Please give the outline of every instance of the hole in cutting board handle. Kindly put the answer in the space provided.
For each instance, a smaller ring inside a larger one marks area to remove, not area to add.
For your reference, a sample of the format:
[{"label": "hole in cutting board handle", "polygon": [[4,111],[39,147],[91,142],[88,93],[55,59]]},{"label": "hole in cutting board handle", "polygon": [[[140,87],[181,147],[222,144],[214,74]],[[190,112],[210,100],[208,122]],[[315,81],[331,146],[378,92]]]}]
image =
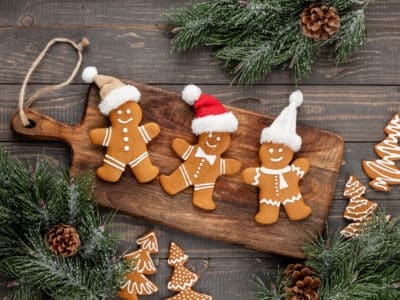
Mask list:
[{"label": "hole in cutting board handle", "polygon": [[30,119],[28,119],[29,123],[29,125],[25,127],[28,128],[32,129],[36,127],[36,122]]}]

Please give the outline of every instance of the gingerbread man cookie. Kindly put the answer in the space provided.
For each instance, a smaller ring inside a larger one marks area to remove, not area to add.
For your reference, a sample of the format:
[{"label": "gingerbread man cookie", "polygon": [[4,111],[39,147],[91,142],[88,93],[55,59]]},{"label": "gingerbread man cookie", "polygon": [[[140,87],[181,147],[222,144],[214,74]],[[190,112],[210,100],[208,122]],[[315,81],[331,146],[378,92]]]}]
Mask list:
[{"label": "gingerbread man cookie", "polygon": [[399,143],[400,133],[400,114],[396,114],[387,125],[384,130],[387,136],[381,143],[375,145],[374,149],[376,153],[381,159],[370,161],[363,161],[362,165],[364,170],[368,177],[374,179],[368,183],[373,188],[380,191],[390,191],[390,185],[396,185],[400,184],[400,170],[394,161],[400,160],[400,147]]},{"label": "gingerbread man cookie", "polygon": [[189,104],[194,104],[196,117],[192,123],[192,130],[194,134],[199,136],[197,145],[192,145],[181,139],[175,139],[172,144],[173,151],[185,161],[171,175],[167,176],[164,175],[160,176],[160,183],[163,188],[168,194],[173,195],[185,189],[190,186],[194,186],[193,199],[193,204],[197,207],[207,210],[213,210],[216,206],[213,200],[213,194],[215,183],[220,176],[234,174],[240,170],[240,162],[236,160],[222,158],[221,156],[229,147],[231,140],[230,133],[236,131],[238,125],[238,121],[232,112],[228,112],[217,99],[210,95],[202,94],[200,89],[194,85],[187,85],[182,92],[182,99]]},{"label": "gingerbread man cookie", "polygon": [[179,246],[172,242],[170,248],[168,260],[168,265],[174,268],[174,270],[169,282],[168,283],[168,289],[179,293],[174,296],[166,299],[173,300],[212,300],[212,297],[208,295],[197,292],[191,289],[197,282],[200,276],[187,269],[185,265],[189,258],[183,251]]},{"label": "gingerbread man cookie", "polygon": [[354,176],[350,176],[345,186],[344,191],[344,196],[350,200],[347,206],[343,215],[345,219],[352,221],[352,223],[348,224],[345,228],[340,231],[341,236],[350,237],[358,236],[361,230],[362,224],[372,219],[372,215],[376,210],[378,206],[377,204],[364,198],[363,196],[366,190],[365,186]]},{"label": "gingerbread man cookie", "polygon": [[147,144],[160,133],[160,127],[155,123],[151,122],[141,126],[139,125],[142,119],[142,111],[138,103],[141,95],[137,88],[130,85],[126,85],[119,80],[110,76],[98,75],[95,67],[86,67],[82,75],[83,79],[89,83],[94,81],[100,89],[99,93],[102,100],[99,106],[100,111],[110,119],[111,126],[107,128],[99,128],[90,130],[89,137],[93,144],[107,147],[103,165],[97,169],[96,174],[105,181],[112,182],[117,182],[128,165],[138,181],[142,183],[151,181],[158,175],[159,169],[153,165],[149,156],[147,149]]},{"label": "gingerbread man cookie", "polygon": [[289,219],[294,220],[300,220],[308,217],[311,213],[312,209],[305,204],[299,188],[299,182],[309,170],[309,163],[305,158],[300,158],[291,163],[295,152],[299,151],[301,147],[301,137],[296,134],[296,124],[297,108],[302,104],[303,98],[301,91],[297,91],[292,93],[289,99],[289,104],[274,121],[271,126],[264,129],[261,135],[259,154],[262,166],[255,168],[247,168],[242,174],[243,181],[248,184],[259,187],[259,211],[255,218],[256,222],[263,224],[272,224],[277,222],[279,217],[280,206],[283,206]]}]

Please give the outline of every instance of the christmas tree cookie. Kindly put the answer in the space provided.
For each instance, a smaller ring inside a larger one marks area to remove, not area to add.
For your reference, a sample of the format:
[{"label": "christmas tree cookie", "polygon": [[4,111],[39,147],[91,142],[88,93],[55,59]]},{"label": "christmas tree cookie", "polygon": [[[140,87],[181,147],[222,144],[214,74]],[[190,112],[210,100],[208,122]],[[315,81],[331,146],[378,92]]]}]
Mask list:
[{"label": "christmas tree cookie", "polygon": [[122,287],[118,294],[120,298],[128,300],[136,300],[138,299],[137,295],[150,295],[158,291],[158,287],[145,276],[155,274],[157,271],[149,254],[158,253],[158,244],[156,236],[154,232],[150,232],[137,240],[137,243],[140,247],[140,249],[125,255],[124,259],[134,265],[133,271],[125,276],[128,280]]},{"label": "christmas tree cookie", "polygon": [[372,179],[369,183],[370,186],[375,189],[381,191],[390,191],[390,185],[396,185],[400,184],[400,168],[394,163],[400,159],[400,147],[399,143],[400,133],[400,114],[396,114],[387,125],[384,130],[387,136],[381,143],[375,145],[374,149],[376,153],[381,159],[370,161],[363,161],[362,165],[364,170],[368,177]]},{"label": "christmas tree cookie", "polygon": [[168,260],[168,265],[174,268],[173,273],[168,284],[168,289],[179,293],[174,296],[166,299],[175,300],[212,300],[211,296],[193,291],[192,288],[197,282],[199,280],[199,276],[191,271],[185,267],[185,263],[188,261],[188,257],[179,246],[172,242],[170,248]]},{"label": "christmas tree cookie", "polygon": [[359,180],[355,176],[350,176],[345,186],[344,191],[344,196],[350,200],[347,206],[343,215],[345,219],[352,221],[352,223],[348,224],[345,228],[340,231],[340,234],[346,237],[353,237],[359,235],[362,224],[366,222],[371,219],[373,214],[377,208],[377,204],[364,198],[363,196],[366,190],[365,186],[361,184]]},{"label": "christmas tree cookie", "polygon": [[295,91],[290,95],[289,104],[274,121],[271,126],[264,129],[261,134],[259,154],[262,165],[259,167],[246,169],[242,174],[243,181],[248,184],[259,187],[259,211],[255,218],[256,222],[263,224],[272,224],[277,222],[279,217],[280,206],[283,206],[289,219],[294,220],[300,220],[308,217],[313,210],[305,204],[299,188],[299,182],[309,170],[309,164],[308,160],[301,158],[297,159],[291,163],[295,152],[299,151],[301,147],[302,139],[296,132],[297,107],[301,105],[303,101],[303,96],[301,91]]},{"label": "christmas tree cookie", "polygon": [[196,85],[187,85],[182,92],[182,99],[190,105],[194,105],[195,113],[195,117],[192,123],[192,132],[199,137],[197,145],[191,145],[182,139],[175,139],[172,144],[173,151],[185,161],[169,176],[164,175],[160,176],[160,183],[163,188],[168,194],[173,195],[185,189],[190,186],[194,186],[193,199],[193,204],[197,207],[207,210],[213,210],[216,206],[213,200],[213,194],[215,183],[220,176],[234,174],[240,170],[240,162],[236,160],[222,158],[221,156],[229,147],[231,140],[230,133],[235,132],[238,126],[238,121],[232,112],[228,112],[223,106],[215,97],[201,93],[201,91]]},{"label": "christmas tree cookie", "polygon": [[157,124],[152,122],[139,126],[142,119],[142,111],[138,103],[140,100],[141,95],[137,88],[133,86],[124,84],[119,80],[110,76],[98,75],[96,68],[92,67],[86,67],[82,75],[83,80],[89,83],[95,82],[99,89],[100,96],[102,100],[99,106],[100,111],[110,119],[111,126],[107,128],[102,128],[92,129],[89,134],[89,138],[93,144],[107,147],[103,165],[97,169],[96,174],[105,181],[112,182],[117,182],[128,165],[138,181],[142,183],[151,181],[158,175],[159,169],[152,165],[147,149],[147,144],[160,133],[160,128]]}]

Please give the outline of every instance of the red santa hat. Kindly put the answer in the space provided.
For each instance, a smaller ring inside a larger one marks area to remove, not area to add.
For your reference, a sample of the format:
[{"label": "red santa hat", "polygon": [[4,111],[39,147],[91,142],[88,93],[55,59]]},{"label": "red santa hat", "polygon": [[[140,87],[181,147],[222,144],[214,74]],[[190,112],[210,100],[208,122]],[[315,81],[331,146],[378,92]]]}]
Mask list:
[{"label": "red santa hat", "polygon": [[220,101],[211,95],[203,94],[198,86],[191,84],[185,87],[182,92],[182,99],[188,104],[194,106],[195,113],[195,117],[192,122],[192,130],[195,135],[199,135],[205,132],[233,132],[237,130],[238,124],[238,120],[232,112],[228,112],[220,102]]}]

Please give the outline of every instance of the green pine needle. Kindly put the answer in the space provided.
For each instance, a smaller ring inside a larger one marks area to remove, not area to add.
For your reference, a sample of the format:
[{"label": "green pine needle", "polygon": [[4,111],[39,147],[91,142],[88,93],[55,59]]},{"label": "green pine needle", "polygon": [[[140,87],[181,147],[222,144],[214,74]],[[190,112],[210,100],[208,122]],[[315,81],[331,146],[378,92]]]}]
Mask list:
[{"label": "green pine needle", "polygon": [[[44,294],[56,299],[103,299],[108,296],[113,296],[120,287],[123,276],[127,269],[126,263],[116,253],[117,237],[109,232],[109,225],[111,218],[105,219],[100,215],[93,201],[92,177],[88,175],[79,176],[71,180],[68,174],[52,167],[46,162],[39,162],[34,166],[27,166],[16,159],[10,158],[4,151],[0,150],[0,269],[2,282],[11,289],[7,299],[41,299]],[[70,224],[76,228],[81,240],[81,244],[76,255],[69,257],[54,256],[45,243],[46,234],[51,227],[61,223]]]},{"label": "green pine needle", "polygon": [[314,1],[290,0],[210,0],[177,8],[171,9],[165,13],[173,37],[171,42],[173,51],[180,53],[201,45],[216,47],[215,54],[222,62],[222,66],[228,70],[234,77],[233,82],[241,84],[253,84],[272,71],[279,69],[291,69],[296,80],[308,77],[311,72],[311,68],[318,54],[323,47],[330,51],[332,57],[339,63],[346,61],[362,44],[366,36],[364,8],[373,0],[328,0],[322,2],[328,5],[336,7],[341,19],[341,28],[329,41],[317,41],[304,36],[299,24],[299,17],[304,8]]}]

